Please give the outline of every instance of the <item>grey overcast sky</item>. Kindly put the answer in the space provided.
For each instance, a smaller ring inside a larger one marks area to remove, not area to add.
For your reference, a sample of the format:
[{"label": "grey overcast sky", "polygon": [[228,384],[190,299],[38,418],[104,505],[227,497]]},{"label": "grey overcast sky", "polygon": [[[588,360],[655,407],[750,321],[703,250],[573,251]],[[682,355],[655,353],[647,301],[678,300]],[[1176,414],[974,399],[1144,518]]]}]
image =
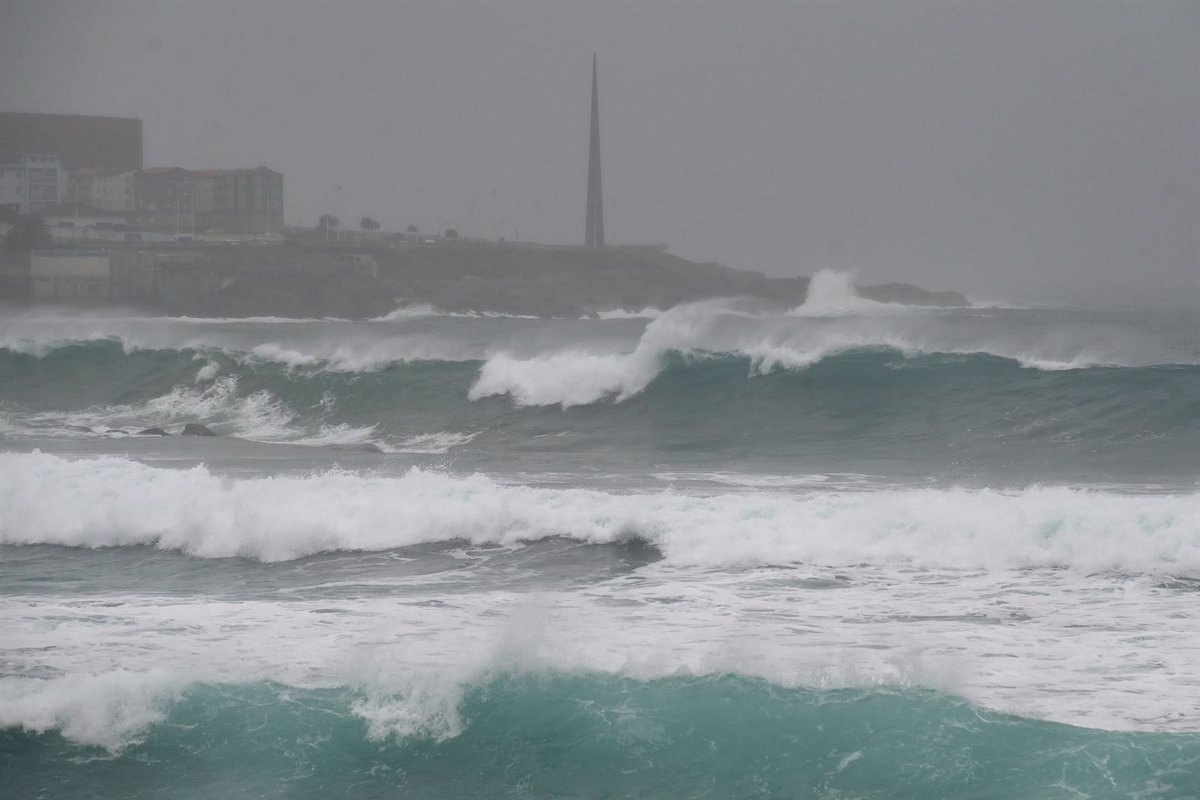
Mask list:
[{"label": "grey overcast sky", "polygon": [[905,280],[993,299],[1056,300],[1132,293],[1146,299],[1200,295],[1200,6],[1199,2],[601,2],[225,2],[0,0],[0,110],[135,116],[145,120],[145,163],[198,168],[267,165],[285,173],[287,223],[310,226],[327,210],[353,225],[369,214],[391,229],[455,226],[465,234],[567,243],[582,241],[591,55],[599,54],[606,227],[610,243],[665,242],[679,255],[780,275],[808,274],[823,267],[856,269],[862,282]]}]

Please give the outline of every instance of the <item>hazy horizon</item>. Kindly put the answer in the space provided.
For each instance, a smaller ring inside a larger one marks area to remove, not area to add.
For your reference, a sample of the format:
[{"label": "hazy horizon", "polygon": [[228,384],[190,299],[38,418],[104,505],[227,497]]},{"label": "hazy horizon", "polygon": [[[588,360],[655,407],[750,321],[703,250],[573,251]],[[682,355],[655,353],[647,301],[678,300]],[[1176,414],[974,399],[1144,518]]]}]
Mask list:
[{"label": "hazy horizon", "polygon": [[1190,3],[838,3],[707,5],[560,4],[186,3],[13,2],[0,35],[0,110],[133,116],[145,120],[145,165],[201,168],[267,165],[284,173],[286,223],[313,226],[321,213],[336,213],[352,229],[367,214],[389,229],[457,227],[464,235],[569,243],[582,242],[591,56],[598,53],[606,231],[609,244],[663,242],[679,255],[782,276],[852,268],[863,282],[907,281],[996,300],[1196,299],[1200,289],[1200,9]]}]

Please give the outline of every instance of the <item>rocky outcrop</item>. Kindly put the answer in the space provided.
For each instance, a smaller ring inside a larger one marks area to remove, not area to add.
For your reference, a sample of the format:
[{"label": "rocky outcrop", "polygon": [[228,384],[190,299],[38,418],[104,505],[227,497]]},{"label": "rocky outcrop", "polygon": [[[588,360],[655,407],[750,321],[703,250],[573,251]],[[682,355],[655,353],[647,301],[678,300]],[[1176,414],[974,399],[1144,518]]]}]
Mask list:
[{"label": "rocky outcrop", "polygon": [[214,437],[218,435],[209,428],[203,425],[194,423],[187,423],[181,434],[183,436],[193,436]]},{"label": "rocky outcrop", "polygon": [[160,427],[152,427],[140,431],[135,435],[144,436],[169,436],[170,434]]},{"label": "rocky outcrop", "polygon": [[[159,285],[172,288],[159,299],[170,312],[199,316],[376,317],[391,311],[400,303],[430,305],[443,310],[572,317],[614,309],[639,310],[648,306],[664,309],[682,303],[718,297],[750,297],[787,309],[805,302],[809,278],[772,278],[715,264],[687,261],[656,247],[612,246],[600,249],[576,247],[469,242],[428,245],[396,244],[348,249],[295,244],[250,248],[205,248],[194,253],[195,258],[160,267]],[[903,283],[861,288],[862,295],[871,299],[919,305],[967,305],[965,298],[955,292],[931,292]],[[351,252],[372,258],[373,270],[310,268],[315,259],[325,259],[333,268]]]},{"label": "rocky outcrop", "polygon": [[953,291],[932,291],[902,283],[890,283],[865,287],[857,287],[858,294],[865,298],[880,302],[919,306],[962,307],[969,305],[968,300],[960,293]]}]

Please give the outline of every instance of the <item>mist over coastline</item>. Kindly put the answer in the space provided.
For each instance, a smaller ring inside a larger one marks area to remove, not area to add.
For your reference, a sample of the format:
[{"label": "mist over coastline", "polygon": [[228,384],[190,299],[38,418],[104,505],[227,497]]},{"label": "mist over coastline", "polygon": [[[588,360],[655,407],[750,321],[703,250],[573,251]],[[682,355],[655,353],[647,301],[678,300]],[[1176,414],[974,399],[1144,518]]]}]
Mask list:
[{"label": "mist over coastline", "polygon": [[619,798],[1197,800],[1200,775],[1200,172],[1200,3],[1048,3],[1031,0],[681,4],[491,2],[41,0],[6,4],[0,26],[0,795],[17,799]]}]

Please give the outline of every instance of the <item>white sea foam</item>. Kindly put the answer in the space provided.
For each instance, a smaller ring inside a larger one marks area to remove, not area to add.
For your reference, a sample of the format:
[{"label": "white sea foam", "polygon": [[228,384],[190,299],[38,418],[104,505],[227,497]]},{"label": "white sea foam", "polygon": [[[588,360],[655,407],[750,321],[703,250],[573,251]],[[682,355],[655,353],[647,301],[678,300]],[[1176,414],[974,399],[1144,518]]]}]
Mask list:
[{"label": "white sea foam", "polygon": [[268,441],[295,437],[295,413],[269,391],[261,390],[243,396],[239,394],[237,377],[231,375],[205,379],[207,366],[202,368],[195,385],[177,385],[165,394],[151,399],[137,406],[119,406],[83,412],[72,417],[75,423],[97,428],[139,425],[173,426],[199,420],[222,429],[221,433],[252,439]]},{"label": "white sea foam", "polygon": [[[78,437],[108,431],[130,432],[150,427],[162,427],[170,433],[176,432],[188,423],[198,422],[214,429],[218,434],[256,441],[321,446],[379,443],[379,426],[375,424],[357,426],[344,423],[304,423],[293,409],[269,391],[260,390],[244,395],[239,392],[237,375],[217,375],[218,365],[210,360],[198,372],[193,384],[177,384],[167,392],[142,403],[88,408],[78,411],[12,412],[12,418],[0,423],[0,431],[18,435]],[[459,442],[449,440],[444,446],[448,449]]]},{"label": "white sea foam", "polygon": [[370,322],[388,322],[406,319],[432,317],[471,318],[477,319],[488,318],[529,319],[540,319],[533,315],[510,314],[501,312],[486,312],[470,311],[453,312],[444,310],[430,304],[411,304],[400,306],[391,312],[371,319]]},{"label": "white sea foam", "polygon": [[855,273],[821,270],[811,277],[805,302],[790,312],[793,316],[826,317],[856,315],[892,314],[912,311],[913,307],[895,303],[882,303],[859,296],[854,284]]},{"label": "white sea foam", "polygon": [[639,310],[615,309],[597,312],[596,317],[603,320],[634,319],[655,319],[667,312],[651,306],[647,306]]},{"label": "white sea foam", "polygon": [[[1200,702],[1193,691],[1199,617],[1186,593],[1164,592],[1153,580],[1061,570],[983,572],[888,569],[863,565],[836,571],[812,567],[722,571],[655,564],[638,569],[636,579],[586,580],[586,589],[530,590],[497,581],[504,572],[452,569],[453,578],[426,573],[378,580],[364,593],[371,580],[338,570],[348,582],[324,584],[317,599],[291,593],[230,596],[120,593],[112,601],[89,593],[0,597],[0,610],[8,621],[9,678],[0,680],[0,726],[59,731],[73,741],[120,750],[161,719],[183,685],[270,682],[301,688],[348,687],[360,694],[353,708],[373,738],[454,737],[469,723],[460,712],[465,693],[495,677],[516,674],[611,674],[642,680],[684,676],[745,675],[796,688],[929,687],[954,692],[1003,711],[1110,729],[1200,731]],[[62,676],[47,680],[17,674],[41,670]]]},{"label": "white sea foam", "polygon": [[116,752],[137,741],[139,736],[147,727],[164,719],[166,707],[177,698],[183,682],[160,669],[142,672],[117,669],[107,673],[74,675],[38,680],[7,677],[0,678],[0,728],[19,727],[27,731],[39,733],[55,730],[76,743],[99,746]]},{"label": "white sea foam", "polygon": [[400,332],[392,326],[384,327],[334,320],[261,319],[257,320],[185,318],[113,318],[47,319],[22,317],[15,319],[0,319],[0,348],[42,358],[60,349],[75,345],[111,342],[118,344],[126,354],[158,350],[193,351],[209,357],[221,354],[241,363],[274,362],[298,369],[325,369],[351,372],[376,370],[394,363],[424,360],[458,361],[482,358],[483,350],[448,337]]},{"label": "white sea foam", "polygon": [[41,318],[26,316],[0,318],[0,347],[41,357],[68,345],[112,340],[129,353],[145,350],[192,350],[214,360],[219,355],[247,365],[268,362],[303,371],[369,372],[405,362],[492,360],[483,370],[472,396],[508,394],[524,404],[577,404],[631,396],[646,387],[669,352],[742,355],[752,360],[754,372],[806,368],[836,354],[864,348],[891,348],[902,354],[989,354],[1041,370],[1081,369],[1096,366],[1138,366],[1198,363],[1200,355],[1189,341],[1158,335],[1115,318],[1099,322],[1085,315],[1061,315],[1052,319],[1035,310],[932,310],[875,302],[856,296],[850,274],[823,272],[814,276],[808,301],[787,315],[746,314],[743,304],[728,300],[678,306],[652,316],[639,342],[586,324],[554,326],[503,322],[504,337],[489,338],[478,314],[469,334],[463,335],[464,322],[453,320],[403,322],[426,312],[420,309],[396,312],[393,325],[332,321],[188,319],[84,316]]},{"label": "white sea foam", "polygon": [[47,454],[0,454],[0,542],[18,544],[44,543],[88,547],[146,544],[203,557],[241,556],[275,562],[335,550],[378,550],[453,539],[510,545],[554,536],[604,544],[642,536],[674,563],[723,565],[809,563],[829,566],[878,563],[961,569],[1045,567],[1200,575],[1200,495],[1124,496],[1061,488],[1037,488],[1016,492],[917,489],[847,493],[747,494],[701,497],[669,493],[619,495],[583,489],[550,489],[502,485],[482,475],[459,477],[414,469],[398,479],[334,472],[313,476],[231,480],[215,476],[202,467],[182,471],[159,469],[117,458],[70,461]]},{"label": "white sea foam", "polygon": [[407,335],[373,339],[344,341],[332,337],[326,340],[289,344],[266,342],[249,347],[247,362],[264,361],[279,363],[298,370],[330,371],[355,373],[381,370],[391,365],[421,361],[466,361],[479,359],[482,353],[475,348],[456,341],[427,336]]},{"label": "white sea foam", "polygon": [[206,383],[214,380],[219,373],[220,369],[220,365],[211,360],[207,360],[205,365],[200,369],[195,377],[194,382],[198,384],[202,383]]},{"label": "white sea foam", "polygon": [[1010,360],[1023,367],[1046,371],[1195,362],[1198,354],[1182,345],[1152,341],[1133,331],[1096,327],[1082,319],[1062,328],[1012,324],[1011,319],[994,325],[977,318],[923,312],[855,297],[848,275],[824,272],[815,277],[811,300],[787,316],[746,314],[734,300],[718,300],[677,306],[650,321],[634,346],[624,352],[606,352],[566,346],[554,351],[517,355],[500,349],[490,354],[469,394],[472,400],[507,394],[519,405],[584,405],[611,399],[620,402],[643,392],[664,368],[671,352],[689,357],[732,356],[749,359],[751,376],[780,369],[802,370],[841,354],[869,350],[889,350],[907,359],[928,355],[970,356],[987,355]]},{"label": "white sea foam", "polygon": [[485,363],[478,378],[469,391],[470,400],[478,400],[485,397],[510,394],[518,405],[530,406],[559,404],[564,408],[593,403],[613,394],[619,402],[642,391],[659,372],[661,354],[639,346],[638,350],[628,355],[598,355],[580,352],[567,352],[524,359],[503,355],[494,356]]},{"label": "white sea foam", "polygon": [[706,326],[728,307],[724,301],[710,301],[676,307],[648,324],[633,352],[623,354],[599,354],[577,351],[560,352],[520,359],[507,354],[495,354],[484,363],[478,378],[469,391],[470,399],[477,400],[485,397],[508,394],[520,405],[560,405],[565,408],[593,403],[611,396],[619,402],[642,392],[663,368],[665,355],[672,350],[685,351],[697,343]]},{"label": "white sea foam", "polygon": [[473,440],[478,433],[464,433],[440,431],[435,433],[421,434],[409,437],[395,445],[390,445],[384,448],[391,452],[422,454],[445,454],[454,448],[463,446]]}]

